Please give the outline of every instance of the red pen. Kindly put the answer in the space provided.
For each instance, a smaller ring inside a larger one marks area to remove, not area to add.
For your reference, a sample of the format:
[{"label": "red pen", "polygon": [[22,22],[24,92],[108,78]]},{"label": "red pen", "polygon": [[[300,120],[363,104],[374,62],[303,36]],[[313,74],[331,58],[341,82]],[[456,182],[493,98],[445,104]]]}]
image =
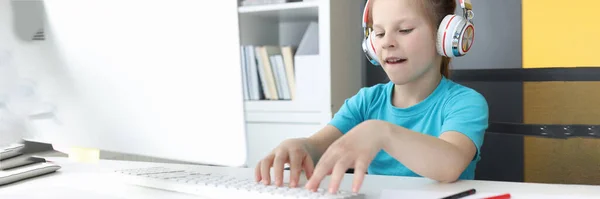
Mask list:
[{"label": "red pen", "polygon": [[507,194],[504,194],[496,196],[488,197],[482,199],[507,199],[511,198],[511,195],[509,193],[505,193]]}]

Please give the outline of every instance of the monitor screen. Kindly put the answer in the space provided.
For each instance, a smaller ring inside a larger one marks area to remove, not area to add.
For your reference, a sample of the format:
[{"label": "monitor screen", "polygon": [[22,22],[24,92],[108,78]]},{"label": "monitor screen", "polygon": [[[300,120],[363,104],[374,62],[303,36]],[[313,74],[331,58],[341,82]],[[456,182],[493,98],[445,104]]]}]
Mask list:
[{"label": "monitor screen", "polygon": [[115,1],[62,0],[58,1],[44,1],[46,40],[39,43],[45,52],[37,58],[44,63],[22,73],[22,80],[36,91],[35,109],[29,109],[30,139],[48,142],[61,146],[80,147],[214,165],[243,166],[247,157],[240,56],[240,48],[237,1],[193,1],[187,0],[165,1],[145,1],[139,0]]}]

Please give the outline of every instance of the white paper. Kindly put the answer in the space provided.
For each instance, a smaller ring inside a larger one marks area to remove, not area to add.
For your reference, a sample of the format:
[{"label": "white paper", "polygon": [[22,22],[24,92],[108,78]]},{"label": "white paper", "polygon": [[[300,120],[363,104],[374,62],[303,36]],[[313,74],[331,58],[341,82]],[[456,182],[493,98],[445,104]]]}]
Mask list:
[{"label": "white paper", "polygon": [[0,193],[0,198],[13,198],[42,199],[54,198],[73,199],[85,198],[88,199],[128,199],[125,196],[121,197],[117,197],[113,195],[102,193],[102,191],[93,192],[72,188],[61,187],[59,186],[47,185],[49,186],[40,186],[30,190],[31,191],[9,192],[4,192]]},{"label": "white paper", "polygon": [[145,187],[123,182],[115,175],[98,172],[92,172],[85,166],[73,167],[65,165],[63,169],[59,170],[60,173],[52,174],[29,179],[11,184],[0,186],[0,199],[98,199],[197,199],[204,198],[196,195],[157,189]]},{"label": "white paper", "polygon": [[[466,190],[457,190],[456,192],[440,191],[424,191],[402,190],[383,190],[380,196],[380,199],[412,199],[416,198],[423,199],[438,199],[455,194]],[[563,199],[567,198],[572,199],[593,199],[593,197],[580,196],[572,195],[561,195],[538,193],[540,194],[522,193],[510,193],[511,197],[510,199]],[[460,199],[479,199],[487,197],[495,196],[504,194],[510,192],[500,192],[496,193],[486,192],[477,192],[476,194],[466,197]]]}]

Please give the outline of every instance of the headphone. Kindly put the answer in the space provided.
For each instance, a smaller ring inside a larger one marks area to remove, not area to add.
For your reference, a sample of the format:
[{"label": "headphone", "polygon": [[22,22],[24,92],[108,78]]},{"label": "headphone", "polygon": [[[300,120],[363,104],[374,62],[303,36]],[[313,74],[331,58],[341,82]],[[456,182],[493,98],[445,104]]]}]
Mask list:
[{"label": "headphone", "polygon": [[[438,54],[447,57],[457,57],[464,56],[469,51],[473,44],[474,38],[474,27],[472,19],[473,18],[472,5],[469,0],[459,0],[459,3],[463,11],[462,16],[454,15],[446,15],[439,25],[437,36],[436,47]],[[364,38],[362,42],[362,48],[368,60],[374,65],[380,65],[372,39],[371,35],[372,27],[368,27],[368,20],[370,0],[367,0],[367,2],[363,12],[363,19],[362,26],[364,30]]]}]

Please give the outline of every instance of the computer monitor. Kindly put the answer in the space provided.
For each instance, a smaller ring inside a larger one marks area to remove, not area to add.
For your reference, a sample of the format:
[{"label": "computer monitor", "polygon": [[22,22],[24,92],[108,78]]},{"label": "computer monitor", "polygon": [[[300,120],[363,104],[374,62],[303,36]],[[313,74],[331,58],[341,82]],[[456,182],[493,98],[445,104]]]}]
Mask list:
[{"label": "computer monitor", "polygon": [[46,54],[36,59],[44,59],[45,64],[33,70],[24,71],[21,81],[35,88],[38,102],[30,112],[30,135],[26,139],[51,143],[61,146],[89,148],[211,165],[234,166],[244,166],[247,155],[244,114],[237,1],[166,0],[162,1],[132,0],[123,1],[111,0],[62,0],[58,1],[43,1],[46,15],[45,26],[46,40],[38,42],[39,48],[44,48]]}]

